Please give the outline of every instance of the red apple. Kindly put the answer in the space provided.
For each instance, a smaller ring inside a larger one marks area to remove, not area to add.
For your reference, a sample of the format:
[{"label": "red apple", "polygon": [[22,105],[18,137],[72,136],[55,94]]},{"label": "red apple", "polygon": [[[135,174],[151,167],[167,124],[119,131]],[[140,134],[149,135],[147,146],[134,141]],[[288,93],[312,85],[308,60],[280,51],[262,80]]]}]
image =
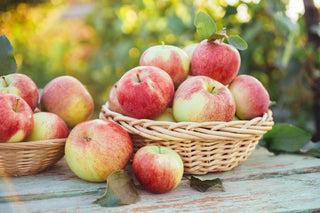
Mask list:
[{"label": "red apple", "polygon": [[39,99],[39,92],[37,87],[33,80],[26,75],[17,73],[13,73],[5,76],[0,77],[0,93],[9,93],[17,95],[24,99],[29,105],[33,111],[35,109],[38,103]]},{"label": "red apple", "polygon": [[233,80],[229,86],[229,88],[234,97],[236,105],[236,114],[240,119],[245,120],[251,119],[255,117],[261,116],[268,110],[270,99],[268,92],[264,87],[260,81],[252,76],[248,75],[239,75]]},{"label": "red apple", "polygon": [[191,66],[190,75],[202,75],[210,77],[216,80],[225,85],[229,84],[236,76],[239,70],[241,61],[240,55],[237,49],[231,45],[221,42],[217,41],[211,42],[206,41],[208,40],[203,40],[194,51],[190,65]]},{"label": "red apple", "polygon": [[26,139],[26,141],[48,140],[49,139],[67,138],[69,131],[67,125],[64,120],[57,115],[53,113],[47,112],[38,112],[33,115],[34,123],[33,129]]},{"label": "red apple", "polygon": [[117,94],[118,100],[122,108],[126,114],[132,117],[140,119],[143,118],[153,118],[159,115],[164,112],[169,105],[173,97],[174,93],[174,85],[172,80],[168,74],[160,68],[152,66],[139,66],[130,70],[122,76],[118,83]]},{"label": "red apple", "polygon": [[128,133],[120,126],[110,121],[98,119],[86,121],[75,126],[70,133],[66,142],[65,149],[65,155],[67,163],[71,170],[80,178],[92,182],[104,182],[112,172],[124,168],[129,161],[133,152],[133,147],[131,139]]},{"label": "red apple", "polygon": [[19,142],[24,140],[28,136],[31,131],[33,127],[33,112],[32,110],[25,100],[18,96],[13,94],[0,94],[0,142]]},{"label": "red apple", "polygon": [[235,102],[233,97],[231,93],[227,87],[217,81],[205,76],[194,76],[190,77],[180,85],[175,94],[173,102],[173,114],[177,122],[184,121],[200,122],[213,121],[231,121],[235,114]]},{"label": "red apple", "polygon": [[64,120],[70,128],[74,127],[78,123],[88,120],[92,116],[94,108],[94,104],[93,99],[89,92],[81,82],[75,78],[71,76],[61,76],[52,80],[44,87],[40,97],[40,105],[41,111],[46,111],[51,112],[56,114]]},{"label": "red apple", "polygon": [[140,184],[148,190],[154,193],[162,193],[167,192],[172,190],[178,186],[182,178],[184,172],[184,168],[183,163],[179,155],[173,150],[169,148],[161,146],[144,146],[138,150],[134,156],[132,163],[133,170],[136,177]]},{"label": "red apple", "polygon": [[108,108],[112,111],[125,115],[125,113],[121,107],[118,100],[117,93],[117,88],[118,86],[116,82],[112,87],[109,93],[108,100]]},{"label": "red apple", "polygon": [[190,60],[191,61],[193,54],[193,53],[195,49],[199,44],[200,43],[194,43],[192,44],[191,44],[187,46],[184,47],[183,50],[188,56]]},{"label": "red apple", "polygon": [[190,65],[190,61],[186,53],[181,49],[175,46],[170,45],[166,45],[162,44],[164,45],[159,45],[153,46],[147,49],[142,55],[140,59],[140,66],[155,66],[160,68],[168,73],[172,79],[176,88],[187,78],[189,71]]}]

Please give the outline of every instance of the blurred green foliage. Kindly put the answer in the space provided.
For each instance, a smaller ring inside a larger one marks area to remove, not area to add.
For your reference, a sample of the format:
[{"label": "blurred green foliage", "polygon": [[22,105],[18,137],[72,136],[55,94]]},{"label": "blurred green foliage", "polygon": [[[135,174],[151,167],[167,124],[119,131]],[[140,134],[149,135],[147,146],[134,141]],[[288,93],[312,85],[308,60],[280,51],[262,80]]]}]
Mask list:
[{"label": "blurred green foliage", "polygon": [[[201,10],[212,16],[216,23],[218,31],[226,27],[229,35],[238,34],[248,42],[248,49],[240,52],[242,60],[240,74],[245,73],[250,74],[261,80],[269,92],[272,100],[277,102],[274,111],[276,120],[289,122],[313,132],[312,96],[309,85],[308,79],[318,75],[320,63],[320,53],[315,51],[312,47],[306,45],[306,36],[304,23],[302,15],[295,23],[285,14],[288,0],[274,1],[270,0],[260,1],[239,1],[230,6],[223,0],[157,0],[85,1],[81,2],[96,4],[92,12],[85,17],[68,17],[66,13],[72,9],[72,4],[67,4],[60,0],[53,0],[35,6],[21,3],[4,12],[0,12],[0,27],[14,46],[15,55],[18,65],[18,72],[28,74],[40,88],[56,76],[68,74],[76,77],[86,85],[95,100],[96,116],[107,99],[110,87],[128,70],[138,65],[140,57],[144,50],[151,46],[160,44],[162,42],[180,47],[193,43],[200,42],[200,37],[196,33],[193,23],[196,13]],[[311,60],[314,64],[312,72],[306,71],[305,67]]]}]

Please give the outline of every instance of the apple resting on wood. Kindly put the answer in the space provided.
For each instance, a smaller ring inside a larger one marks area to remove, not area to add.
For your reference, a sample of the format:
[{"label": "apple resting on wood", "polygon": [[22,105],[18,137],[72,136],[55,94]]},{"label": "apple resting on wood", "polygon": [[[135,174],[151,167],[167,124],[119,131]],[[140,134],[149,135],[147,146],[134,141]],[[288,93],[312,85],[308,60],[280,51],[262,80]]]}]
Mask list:
[{"label": "apple resting on wood", "polygon": [[147,49],[142,55],[140,59],[140,66],[155,66],[160,68],[168,73],[172,79],[176,88],[187,78],[189,71],[190,65],[190,61],[186,53],[181,49],[175,46],[171,45],[166,45],[162,44],[164,45],[159,45],[153,46]]},{"label": "apple resting on wood", "polygon": [[0,77],[0,93],[9,93],[14,94],[22,98],[28,103],[33,111],[36,107],[38,103],[39,99],[39,92],[37,87],[33,80],[26,75],[17,73],[13,73],[5,76]]},{"label": "apple resting on wood", "polygon": [[184,172],[184,168],[183,163],[179,155],[173,150],[169,148],[161,146],[144,146],[138,150],[134,156],[132,164],[133,169],[134,173],[141,185],[151,192],[156,193],[162,193],[170,191],[177,187],[181,180]]},{"label": "apple resting on wood", "polygon": [[24,140],[30,133],[33,127],[34,122],[33,121],[33,112],[32,110],[25,100],[18,96],[13,94],[0,94],[0,142],[19,142]]},{"label": "apple resting on wood", "polygon": [[206,76],[194,76],[190,77],[180,85],[175,94],[173,102],[173,113],[175,120],[179,122],[184,121],[200,122],[213,121],[223,121],[227,122],[232,120],[235,114],[235,108],[236,108],[234,99],[231,93],[227,87],[217,81],[210,78]]},{"label": "apple resting on wood", "polygon": [[174,85],[172,80],[170,76],[166,72],[161,69],[157,67],[151,66],[138,66],[126,72],[118,82],[117,93],[118,100],[122,108],[127,115],[131,117],[140,119],[145,118],[149,118],[151,119],[159,115],[164,112],[169,105],[173,97],[174,93]]},{"label": "apple resting on wood", "polygon": [[71,76],[60,76],[50,81],[43,89],[40,99],[40,105],[41,111],[46,111],[54,113],[61,117],[67,124],[71,128],[77,124],[81,122],[85,121],[89,119],[93,113],[94,107],[94,103],[92,98],[90,94],[81,82],[75,78]]},{"label": "apple resting on wood", "polygon": [[248,75],[239,75],[233,80],[229,86],[229,88],[234,97],[236,105],[236,114],[239,118],[243,120],[247,120],[251,119],[255,117],[261,116],[268,110],[270,99],[268,92],[264,87],[260,81],[252,76]]},{"label": "apple resting on wood", "polygon": [[128,133],[121,127],[113,122],[99,119],[95,119],[93,120],[85,121],[75,126],[70,133],[66,142],[65,149],[65,155],[67,163],[71,170],[79,177],[87,181],[94,182],[104,182],[112,172],[124,168],[129,161],[133,152],[133,147],[131,139]]}]

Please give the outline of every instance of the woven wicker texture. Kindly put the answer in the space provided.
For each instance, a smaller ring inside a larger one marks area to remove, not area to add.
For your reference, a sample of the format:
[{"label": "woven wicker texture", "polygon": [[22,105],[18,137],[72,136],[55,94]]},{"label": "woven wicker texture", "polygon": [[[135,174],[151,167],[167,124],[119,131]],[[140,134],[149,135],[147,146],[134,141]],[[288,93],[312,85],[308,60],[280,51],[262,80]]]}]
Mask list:
[{"label": "woven wicker texture", "polygon": [[66,138],[64,139],[57,139],[38,141],[27,142],[11,143],[0,143],[0,176],[17,176],[28,175],[38,173],[47,169],[53,165],[64,156],[64,149]]},{"label": "woven wicker texture", "polygon": [[134,151],[136,151],[141,147],[147,145],[160,145],[172,148],[179,154],[183,161],[185,174],[205,174],[209,172],[226,171],[230,170],[245,160],[255,148],[262,135],[272,128],[274,124],[271,110],[268,110],[262,117],[258,117],[248,121],[243,120],[227,122],[205,122],[201,123],[191,122],[177,122],[155,121],[147,119],[137,119],[119,114],[108,109],[108,103],[102,106],[99,118],[112,121],[122,126],[130,135],[133,141]]}]

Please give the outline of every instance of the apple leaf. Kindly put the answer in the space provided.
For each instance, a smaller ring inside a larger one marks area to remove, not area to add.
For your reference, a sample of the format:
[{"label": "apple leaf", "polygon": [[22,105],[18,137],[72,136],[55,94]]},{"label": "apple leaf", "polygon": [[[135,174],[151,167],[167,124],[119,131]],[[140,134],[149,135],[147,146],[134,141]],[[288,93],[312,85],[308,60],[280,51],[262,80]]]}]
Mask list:
[{"label": "apple leaf", "polygon": [[201,192],[205,192],[209,189],[218,189],[222,191],[225,191],[223,186],[222,183],[221,179],[217,178],[213,179],[210,179],[202,180],[194,176],[191,176],[190,181],[190,186],[195,189]]},{"label": "apple leaf", "polygon": [[5,35],[6,34],[2,34],[0,37],[0,75],[6,75],[11,73],[15,73],[17,69],[17,65],[13,54],[13,48],[10,42]]},{"label": "apple leaf", "polygon": [[248,45],[245,40],[244,40],[238,35],[234,35],[232,36],[227,36],[227,40],[229,44],[230,44],[236,48],[240,50],[244,50],[248,48]]},{"label": "apple leaf", "polygon": [[200,11],[196,16],[194,22],[195,27],[198,34],[202,39],[207,39],[217,31],[217,29],[216,25],[214,21],[207,13]]},{"label": "apple leaf", "polygon": [[266,133],[263,137],[263,141],[265,142],[264,146],[270,151],[276,153],[274,154],[278,154],[282,152],[300,152],[301,149],[307,144],[308,144],[311,138],[311,134],[301,129],[289,124],[281,123],[282,124],[278,124],[274,125],[272,129]]},{"label": "apple leaf", "polygon": [[108,176],[107,181],[107,185],[105,194],[100,198],[99,198],[92,203],[97,204],[98,204],[104,207],[112,207],[122,205],[126,205],[134,203],[138,201],[140,197],[138,192],[131,178],[127,176],[124,170],[118,170],[113,172]]}]

